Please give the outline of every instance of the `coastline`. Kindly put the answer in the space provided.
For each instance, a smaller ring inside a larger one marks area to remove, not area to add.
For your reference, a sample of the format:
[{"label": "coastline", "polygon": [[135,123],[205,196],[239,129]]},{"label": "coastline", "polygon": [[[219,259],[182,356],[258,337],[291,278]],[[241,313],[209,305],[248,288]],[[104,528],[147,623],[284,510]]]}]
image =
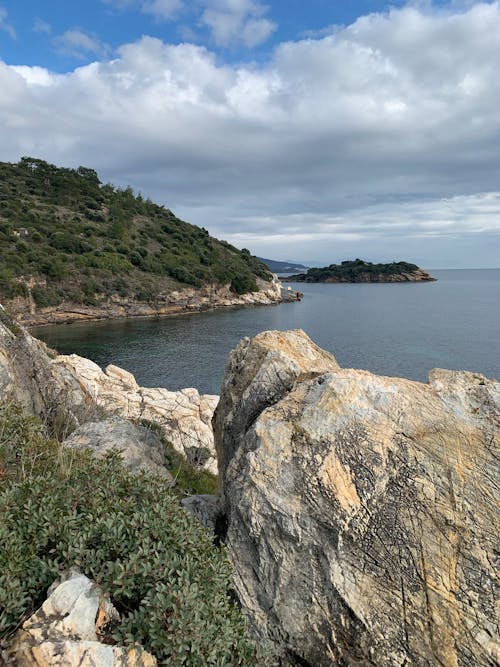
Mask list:
[{"label": "coastline", "polygon": [[198,289],[190,288],[173,292],[160,301],[154,303],[140,302],[115,296],[98,305],[87,305],[68,302],[56,306],[39,309],[35,308],[31,299],[16,299],[5,304],[12,316],[24,326],[31,328],[62,324],[73,324],[79,322],[90,322],[132,319],[173,317],[179,315],[200,313],[213,310],[277,304],[298,301],[303,297],[299,291],[283,289],[281,282],[274,275],[272,283],[258,280],[260,291],[237,295],[231,292],[228,285],[209,285]]}]

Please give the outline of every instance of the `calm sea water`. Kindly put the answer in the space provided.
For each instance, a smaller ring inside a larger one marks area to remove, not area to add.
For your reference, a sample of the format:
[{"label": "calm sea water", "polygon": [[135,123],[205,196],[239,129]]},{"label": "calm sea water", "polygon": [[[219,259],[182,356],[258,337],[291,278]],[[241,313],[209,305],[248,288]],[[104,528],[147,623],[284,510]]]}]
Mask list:
[{"label": "calm sea water", "polygon": [[62,353],[75,353],[92,359],[103,367],[112,363],[131,371],[141,385],[166,387],[174,390],[190,386],[198,388],[202,393],[218,393],[229,351],[244,337],[269,329],[304,329],[315,342],[335,355],[341,366],[367,369],[376,373],[426,381],[429,370],[436,367],[477,371],[500,380],[500,269],[485,270],[454,270],[432,271],[439,282],[424,284],[299,284],[290,286],[305,292],[302,302],[275,306],[218,311],[157,319],[143,319],[84,324],[79,323],[34,329],[34,334]]}]

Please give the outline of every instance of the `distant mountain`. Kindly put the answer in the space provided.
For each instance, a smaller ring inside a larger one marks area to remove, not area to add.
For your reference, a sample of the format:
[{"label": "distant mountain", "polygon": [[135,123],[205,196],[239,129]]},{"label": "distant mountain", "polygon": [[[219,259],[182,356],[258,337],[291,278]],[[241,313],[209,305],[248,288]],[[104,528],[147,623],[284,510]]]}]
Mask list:
[{"label": "distant mountain", "polygon": [[333,264],[320,268],[310,268],[307,272],[287,277],[288,281],[312,283],[323,282],[327,283],[392,282],[413,282],[436,281],[433,277],[416,265],[404,261],[381,264],[376,264],[359,259],[343,261],[339,264]]},{"label": "distant mountain", "polygon": [[258,257],[257,259],[263,263],[274,273],[286,273],[307,271],[307,267],[301,264],[290,262],[280,261],[269,259],[262,258]]}]

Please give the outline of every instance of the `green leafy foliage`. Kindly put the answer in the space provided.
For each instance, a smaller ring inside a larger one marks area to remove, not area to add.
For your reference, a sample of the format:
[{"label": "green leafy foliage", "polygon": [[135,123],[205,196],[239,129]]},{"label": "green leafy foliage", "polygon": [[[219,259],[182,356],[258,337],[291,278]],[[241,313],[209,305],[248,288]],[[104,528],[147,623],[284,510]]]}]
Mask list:
[{"label": "green leafy foliage", "polygon": [[256,654],[255,646],[246,638],[243,617],[228,595],[231,585],[231,569],[224,549],[214,547],[209,533],[179,505],[178,500],[159,479],[145,474],[133,475],[125,471],[116,453],[99,460],[93,459],[90,454],[61,449],[57,442],[44,440],[42,427],[33,419],[25,417],[18,406],[2,404],[0,408],[0,638],[8,637],[43,601],[48,587],[65,570],[75,567],[100,584],[120,612],[122,621],[110,631],[110,639],[130,645],[139,643],[158,657],[159,664],[179,666],[264,664]]},{"label": "green leafy foliage", "polygon": [[[271,279],[268,268],[255,257],[211,236],[206,230],[180,220],[169,210],[135,194],[130,187],[123,189],[101,184],[95,171],[84,167],[73,169],[60,168],[38,159],[25,157],[16,164],[0,163],[0,301],[26,295],[28,278],[40,279],[40,284],[35,301],[39,307],[54,305],[66,300],[78,303],[93,303],[115,294],[133,299],[149,301],[164,297],[173,290],[187,285],[200,286],[213,283],[230,284],[233,291],[240,294],[257,289],[256,278]],[[95,280],[95,291],[91,294],[82,289],[82,284],[89,275]],[[49,289],[51,296],[44,300],[39,291]],[[116,279],[122,280],[122,290],[116,290]]]}]

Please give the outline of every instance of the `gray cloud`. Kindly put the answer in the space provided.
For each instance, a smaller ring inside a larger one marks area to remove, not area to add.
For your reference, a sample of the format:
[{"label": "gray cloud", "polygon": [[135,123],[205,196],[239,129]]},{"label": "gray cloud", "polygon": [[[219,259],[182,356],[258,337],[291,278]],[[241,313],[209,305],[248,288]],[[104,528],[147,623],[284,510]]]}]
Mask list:
[{"label": "gray cloud", "polygon": [[403,258],[428,266],[497,264],[500,230],[500,117],[497,111],[500,87],[495,65],[500,61],[500,3],[478,3],[465,10],[438,12],[410,7],[364,18],[323,38],[280,44],[266,65],[222,65],[208,49],[190,44],[171,46],[149,37],[121,47],[112,61],[97,62],[61,76],[39,68],[0,66],[0,129],[4,155],[13,160],[26,153],[68,165],[84,164],[97,168],[105,180],[130,184],[215,234],[269,257],[332,261],[354,255],[375,259]]}]

